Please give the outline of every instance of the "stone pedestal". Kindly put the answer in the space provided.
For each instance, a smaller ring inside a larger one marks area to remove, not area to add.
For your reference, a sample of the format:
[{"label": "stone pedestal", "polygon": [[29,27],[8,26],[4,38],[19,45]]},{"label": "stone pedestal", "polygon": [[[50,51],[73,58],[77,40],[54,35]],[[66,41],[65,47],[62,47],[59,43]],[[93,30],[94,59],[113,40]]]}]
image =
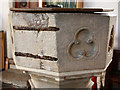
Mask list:
[{"label": "stone pedestal", "polygon": [[16,11],[12,13],[13,31],[12,29],[13,47],[14,51],[13,54],[15,63],[17,68],[22,70],[29,71],[30,74],[32,79],[31,80],[36,88],[82,88],[86,87],[86,84],[92,75],[101,75],[106,69],[112,60],[113,50],[114,37],[115,23],[115,17],[113,16],[109,16],[104,14],[86,13],[57,13],[53,13],[29,12],[20,12]]}]

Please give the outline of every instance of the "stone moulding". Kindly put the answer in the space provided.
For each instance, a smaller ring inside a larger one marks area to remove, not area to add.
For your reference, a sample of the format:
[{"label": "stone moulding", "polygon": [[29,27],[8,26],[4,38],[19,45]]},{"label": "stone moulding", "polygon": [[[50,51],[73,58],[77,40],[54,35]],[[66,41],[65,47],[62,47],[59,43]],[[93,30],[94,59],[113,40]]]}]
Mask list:
[{"label": "stone moulding", "polygon": [[[38,69],[40,70],[31,68],[23,67],[16,65],[17,69],[26,70],[24,71],[29,71],[28,74],[30,72],[32,74],[41,75],[45,75],[47,77],[48,76],[49,77],[58,78],[69,77],[78,76],[77,78],[83,77],[87,77],[89,75],[95,75],[100,74],[106,71],[101,69],[97,70],[89,70],[79,71],[67,72],[63,72],[61,73],[48,71],[40,69]],[[74,78],[75,78],[76,77],[74,77]]]}]

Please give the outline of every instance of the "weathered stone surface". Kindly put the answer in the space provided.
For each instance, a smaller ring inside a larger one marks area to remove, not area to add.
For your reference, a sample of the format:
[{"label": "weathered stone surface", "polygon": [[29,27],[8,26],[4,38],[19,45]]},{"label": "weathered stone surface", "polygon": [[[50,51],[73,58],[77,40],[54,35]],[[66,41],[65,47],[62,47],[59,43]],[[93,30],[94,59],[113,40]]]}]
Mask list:
[{"label": "weathered stone surface", "polygon": [[20,57],[16,57],[16,64],[19,66],[28,67],[29,68],[33,68],[40,69],[40,61],[41,60],[32,58]]},{"label": "weathered stone surface", "polygon": [[[20,66],[17,68],[22,69],[28,71],[34,72],[38,74],[39,75],[34,77],[36,78],[31,77],[36,86],[34,87],[60,87],[69,88],[78,87],[78,88],[82,86],[85,87],[85,83],[83,86],[82,79],[82,75],[88,77],[95,74],[99,75],[106,70],[107,66],[109,65],[112,60],[113,48],[114,39],[115,21],[115,17],[101,14],[83,13],[49,13],[45,14],[41,13],[21,13],[17,12],[16,14],[14,11],[13,18],[13,26],[22,26],[31,27],[29,26],[36,27],[34,26],[40,27],[46,25],[48,26],[46,27],[57,27],[61,30],[57,31],[42,31],[38,32],[33,30],[32,31],[22,30],[15,30],[13,31],[14,43],[15,52],[27,53],[40,56],[47,56],[54,57],[58,59],[58,61],[49,61],[42,59],[32,59],[29,57],[15,56],[16,66]],[[49,84],[48,83],[37,79],[42,77],[37,77],[42,74],[44,74],[46,80],[48,78],[51,78],[47,80]],[[33,19],[36,19],[36,21],[42,21],[42,25],[40,22],[38,26],[36,23]],[[27,19],[22,18],[28,15],[27,14],[29,15],[29,19],[33,21],[29,21],[27,16]],[[37,18],[36,16],[41,16],[42,14],[42,19]],[[19,21],[14,21],[18,19],[16,18],[17,16]],[[88,80],[83,79],[86,81],[84,83],[88,81]],[[21,16],[19,18],[17,14]],[[23,21],[23,24],[19,23]],[[52,82],[51,79],[55,79]],[[48,19],[48,24],[47,22]]]},{"label": "weathered stone surface", "polygon": [[30,78],[30,76],[26,74],[22,73],[24,72],[19,70],[13,69],[9,69],[9,70],[1,72],[0,73],[1,75],[2,73],[2,80],[0,80],[1,82],[14,85],[19,87],[20,88],[27,88],[28,87],[27,84],[27,80],[31,79]]},{"label": "weathered stone surface", "polygon": [[[112,58],[113,42],[111,47],[109,46],[110,40],[110,35],[112,31],[110,30],[114,30],[113,31],[112,35],[114,39],[115,22],[115,18],[114,17],[100,14],[96,14],[76,13],[26,13],[22,13],[16,12],[18,13],[13,13],[13,25],[18,26],[25,26],[29,27],[30,26],[34,27],[37,26],[37,27],[46,25],[48,26],[57,27],[61,29],[57,32],[53,31],[39,31],[41,32],[33,31],[26,31],[28,30],[20,31],[21,30],[14,31],[14,36],[15,52],[32,53],[30,54],[38,55],[42,55],[54,57],[58,58],[58,62],[57,62],[59,70],[55,70],[61,72],[79,71],[86,70],[90,70],[105,69],[105,68],[109,63]],[[42,22],[38,26],[34,20]],[[22,57],[19,57],[20,60],[22,60]],[[33,64],[32,68],[35,65]],[[39,64],[38,66],[35,67],[39,67]],[[111,52],[111,53],[108,52],[112,51]]]},{"label": "weathered stone surface", "polygon": [[[32,31],[15,31],[14,33],[15,37],[14,35],[15,41],[14,39],[15,45],[15,51],[17,52],[28,53],[41,56],[49,56],[58,58],[57,57],[57,52],[56,48],[57,50],[56,43],[56,33],[51,31],[50,32],[48,31],[42,32],[41,30],[40,32],[34,31],[36,32]],[[20,66],[31,68],[40,69],[45,69],[49,71],[49,70],[54,71],[58,71],[57,65],[53,67],[53,65],[57,63],[56,62],[52,62],[53,64],[47,63],[47,65],[43,63],[44,68],[40,68],[41,66],[41,61],[40,59],[32,58],[24,57],[16,56],[16,63],[19,67]],[[46,62],[48,61],[43,61]],[[23,38],[24,36],[24,40]]]},{"label": "weathered stone surface", "polygon": [[31,13],[27,13],[29,14],[23,13],[13,13],[13,18],[14,16],[13,21],[13,26],[25,26],[36,27],[40,27],[45,28],[43,27],[48,27],[49,19],[50,18],[46,15],[48,14],[42,13],[40,14],[34,13],[35,14]]},{"label": "weathered stone surface", "polygon": [[90,78],[89,77],[85,78],[75,79],[67,80],[58,82],[54,79],[45,77],[43,76],[39,76],[32,74],[30,75],[32,80],[31,80],[34,84],[36,88],[69,88],[67,87],[72,88],[85,88],[86,87],[88,82]]},{"label": "weathered stone surface", "polygon": [[19,66],[21,66],[25,68],[31,68],[32,70],[32,68],[36,69],[40,69],[49,71],[58,72],[58,69],[57,62],[53,61],[55,62],[51,61],[47,61],[40,59],[42,60],[33,58],[23,57],[18,57],[17,55],[16,60],[16,64]]},{"label": "weathered stone surface", "polygon": [[48,56],[57,57],[57,52],[56,48],[57,50],[56,43],[56,32],[48,31],[42,32],[41,30],[40,32],[34,31],[15,31],[14,33],[15,37],[14,35],[15,41],[14,39],[15,47],[15,51],[17,52],[30,53],[36,55],[43,55]]},{"label": "weathered stone surface", "polygon": [[[106,65],[107,57],[112,56],[112,52],[108,55],[109,52],[108,51],[110,36],[111,38],[110,33],[113,27],[114,27],[113,31],[115,30],[115,18],[111,16],[111,17],[109,16],[98,14],[85,14],[81,13],[77,14],[71,13],[73,14],[62,14],[60,13],[56,15],[56,24],[61,30],[58,32],[56,32],[57,48],[57,54],[59,61],[58,60],[59,67],[59,71],[62,72],[76,71],[83,70],[103,69],[107,66]],[[78,45],[75,46],[72,52],[79,57],[76,57],[78,58],[72,56],[70,52],[71,46],[74,42],[75,44],[75,40],[79,40],[78,41]],[[92,44],[88,43],[88,40],[92,40]],[[113,45],[111,48],[111,52],[113,49]],[[84,31],[87,30],[89,31],[89,33]],[[113,58],[109,58],[108,61],[109,61]],[[111,21],[111,18],[113,18],[114,20]],[[114,39],[114,34],[113,37]],[[63,23],[64,21],[64,25]],[[110,23],[111,22],[113,23]],[[77,39],[76,38],[77,36]],[[90,54],[92,55],[89,55]]]}]

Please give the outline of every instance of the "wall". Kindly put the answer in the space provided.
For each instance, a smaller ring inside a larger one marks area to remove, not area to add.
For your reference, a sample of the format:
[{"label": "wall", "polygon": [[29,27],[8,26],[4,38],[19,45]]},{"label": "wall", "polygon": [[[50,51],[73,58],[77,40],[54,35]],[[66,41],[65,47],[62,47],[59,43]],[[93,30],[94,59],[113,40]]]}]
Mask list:
[{"label": "wall", "polygon": [[[10,31],[9,20],[8,16],[9,12],[9,0],[0,0],[0,29],[4,30],[6,34],[6,38],[7,42],[6,45],[7,43],[7,56],[10,58],[12,58],[12,48],[11,50],[12,47],[10,35]],[[2,21],[1,19],[2,17]],[[2,23],[2,24],[1,25],[1,23]]]},{"label": "wall", "polygon": [[118,46],[119,48],[118,49],[120,50],[120,0],[118,3],[118,30],[119,30],[118,35],[119,39],[118,37]]},{"label": "wall", "polygon": [[0,1],[0,32],[2,29],[2,4],[1,0]]},{"label": "wall", "polygon": [[111,14],[116,15],[117,17],[117,21],[116,22],[117,24],[115,34],[115,46],[114,44],[115,48],[116,49],[120,49],[120,35],[119,37],[120,29],[119,31],[120,27],[119,28],[118,30],[118,22],[119,24],[118,20],[118,4],[119,0],[84,0],[84,7],[87,8],[113,8],[114,10],[115,11],[108,13]]},{"label": "wall", "polygon": [[42,7],[42,0],[39,0],[39,7]]}]

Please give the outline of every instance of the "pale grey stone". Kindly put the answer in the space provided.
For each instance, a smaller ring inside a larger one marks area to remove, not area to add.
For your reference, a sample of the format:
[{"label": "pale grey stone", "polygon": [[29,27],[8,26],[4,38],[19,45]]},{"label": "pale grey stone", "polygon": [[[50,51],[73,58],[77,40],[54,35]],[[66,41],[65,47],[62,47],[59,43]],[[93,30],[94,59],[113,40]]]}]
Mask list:
[{"label": "pale grey stone", "polygon": [[[14,47],[16,52],[30,53],[36,55],[42,55],[54,57],[58,58],[58,61],[54,62],[50,61],[39,60],[41,61],[39,62],[32,60],[27,59],[26,57],[26,61],[22,62],[23,58],[20,58],[16,57],[16,61],[18,62],[17,60],[18,58],[20,63],[15,63],[20,66],[22,66],[23,62],[28,64],[23,65],[27,67],[22,69],[24,69],[30,71],[34,73],[34,69],[36,73],[37,72],[38,76],[42,73],[43,73],[46,80],[49,76],[49,78],[47,82],[49,82],[49,84],[40,80],[36,80],[32,78],[37,88],[38,87],[42,87],[44,88],[47,84],[47,87],[61,87],[68,88],[86,86],[81,82],[85,80],[85,84],[88,80],[84,79],[82,81],[82,75],[87,75],[86,78],[91,76],[95,72],[99,77],[103,71],[104,73],[106,69],[109,65],[112,60],[113,53],[114,35],[114,31],[116,26],[115,23],[115,18],[116,17],[103,14],[81,13],[38,13],[36,14],[30,13],[32,15],[29,15],[29,19],[31,18],[32,22],[27,19],[23,19],[24,15],[28,17],[27,15],[28,13],[18,13],[14,13],[13,16],[13,25],[19,26],[24,25],[30,27],[28,26],[49,27],[57,27],[61,30],[57,31],[39,31],[41,32],[33,31],[23,31],[15,30],[14,33],[14,43],[15,47]],[[40,67],[37,63],[41,64],[42,61],[42,70]],[[37,17],[41,17],[42,14],[42,19],[39,20]],[[18,18],[17,14],[21,15]],[[33,64],[30,66],[29,62]],[[14,21],[18,19],[17,18],[17,16],[19,21]],[[23,21],[23,24],[19,23]],[[40,77],[35,76],[37,77],[37,79]],[[32,68],[32,70],[30,69],[28,68]],[[50,75],[49,73],[48,71],[50,71]],[[31,25],[29,24],[32,23]]]}]

